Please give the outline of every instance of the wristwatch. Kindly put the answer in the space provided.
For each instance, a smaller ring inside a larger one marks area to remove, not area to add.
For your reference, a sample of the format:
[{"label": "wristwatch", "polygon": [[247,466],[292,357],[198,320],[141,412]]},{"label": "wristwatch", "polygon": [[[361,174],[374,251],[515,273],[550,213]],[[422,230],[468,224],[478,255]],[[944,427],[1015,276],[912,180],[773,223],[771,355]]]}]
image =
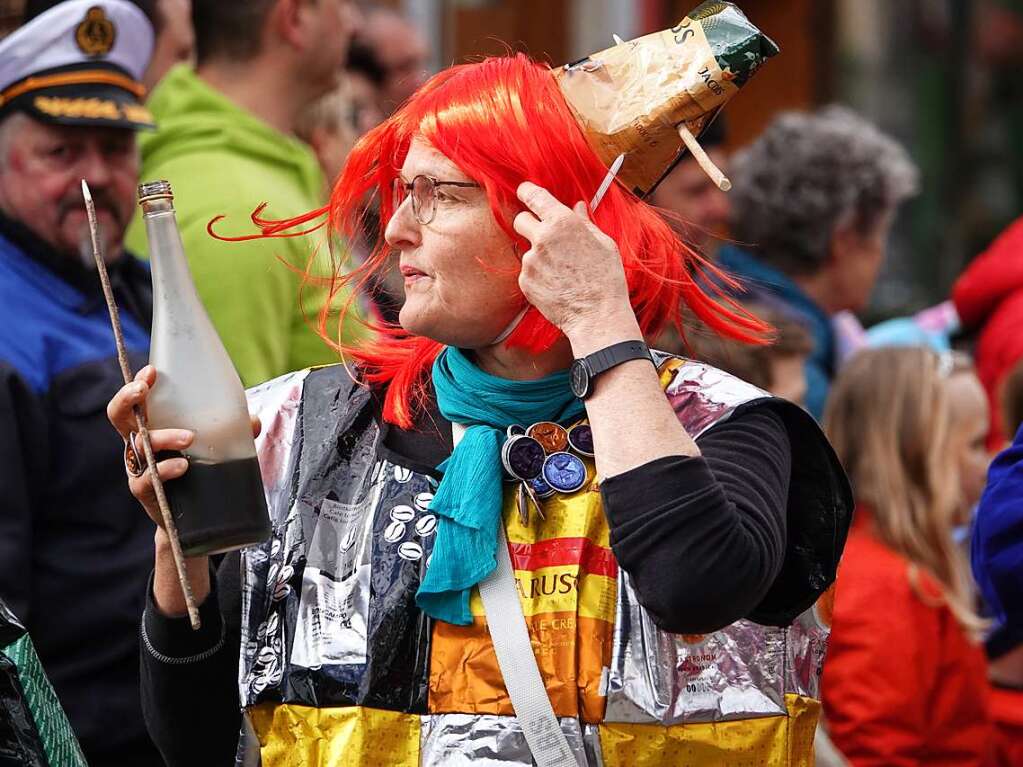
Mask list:
[{"label": "wristwatch", "polygon": [[583,358],[574,360],[569,370],[570,386],[572,391],[579,399],[586,399],[592,392],[594,379],[599,375],[622,363],[636,359],[647,359],[654,365],[653,358],[647,345],[643,341],[631,340],[614,344],[597,351]]}]

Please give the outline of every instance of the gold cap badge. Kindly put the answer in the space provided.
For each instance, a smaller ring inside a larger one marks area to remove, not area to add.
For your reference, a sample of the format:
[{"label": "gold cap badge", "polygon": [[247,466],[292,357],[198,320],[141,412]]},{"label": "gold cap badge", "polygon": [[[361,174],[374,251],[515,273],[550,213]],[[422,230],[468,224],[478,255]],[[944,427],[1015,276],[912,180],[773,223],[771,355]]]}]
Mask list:
[{"label": "gold cap badge", "polygon": [[114,45],[116,34],[115,26],[101,7],[95,6],[88,10],[84,19],[77,27],[75,33],[75,40],[82,52],[89,56],[98,57],[108,54]]}]

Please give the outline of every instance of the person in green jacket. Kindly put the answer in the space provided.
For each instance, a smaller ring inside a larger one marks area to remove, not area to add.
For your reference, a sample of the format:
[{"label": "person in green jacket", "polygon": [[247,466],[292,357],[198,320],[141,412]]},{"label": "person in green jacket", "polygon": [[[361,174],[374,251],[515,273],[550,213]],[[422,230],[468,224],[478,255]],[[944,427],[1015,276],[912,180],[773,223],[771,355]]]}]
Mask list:
[{"label": "person in green jacket", "polygon": [[[307,146],[292,136],[294,120],[301,109],[335,86],[355,21],[355,13],[348,0],[321,0],[314,4],[295,0],[196,0],[192,8],[196,35],[196,68],[179,64],[155,87],[147,104],[160,128],[140,138],[143,182],[166,178],[174,189],[177,214],[194,281],[213,322],[246,386],[252,386],[291,370],[337,361],[337,354],[312,330],[329,294],[325,285],[302,278],[312,257],[312,274],[329,275],[330,259],[326,242],[312,249],[308,238],[226,242],[210,237],[206,225],[217,215],[227,216],[216,231],[227,236],[252,233],[251,212],[264,201],[269,203],[264,215],[279,218],[296,215],[321,206],[324,180],[315,157]],[[145,231],[138,216],[127,234],[130,249],[146,253]],[[366,331],[355,316],[337,330],[349,342]],[[334,297],[336,307],[343,306],[349,293]]]}]

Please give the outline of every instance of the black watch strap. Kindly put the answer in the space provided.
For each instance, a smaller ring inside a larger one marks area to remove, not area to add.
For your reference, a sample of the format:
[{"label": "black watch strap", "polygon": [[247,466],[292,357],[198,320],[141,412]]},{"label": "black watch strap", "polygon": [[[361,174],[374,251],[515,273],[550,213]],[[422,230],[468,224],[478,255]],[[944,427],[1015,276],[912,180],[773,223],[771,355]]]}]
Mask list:
[{"label": "black watch strap", "polygon": [[653,362],[652,356],[648,347],[643,341],[635,340],[630,340],[611,345],[588,355],[585,359],[592,378],[622,363],[636,359],[648,359]]},{"label": "black watch strap", "polygon": [[572,387],[577,396],[585,398],[592,392],[594,380],[601,374],[622,363],[637,359],[647,359],[654,365],[654,360],[648,347],[644,342],[637,340],[632,340],[617,343],[595,352],[575,362],[573,366]]}]

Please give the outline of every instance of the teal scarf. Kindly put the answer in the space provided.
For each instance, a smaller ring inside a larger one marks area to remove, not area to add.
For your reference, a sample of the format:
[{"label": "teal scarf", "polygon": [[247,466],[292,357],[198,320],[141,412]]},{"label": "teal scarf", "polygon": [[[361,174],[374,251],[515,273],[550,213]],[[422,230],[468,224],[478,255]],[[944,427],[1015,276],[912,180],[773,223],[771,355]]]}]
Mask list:
[{"label": "teal scarf", "polygon": [[417,605],[428,615],[453,624],[467,625],[473,622],[469,607],[470,589],[492,572],[496,565],[495,552],[502,507],[503,477],[500,453],[507,427],[512,424],[530,425],[540,421],[567,422],[584,414],[583,404],[570,391],[567,370],[538,380],[516,381],[495,377],[477,368],[460,350],[447,346],[434,363],[432,377],[441,414],[451,422],[466,425],[465,434],[449,458],[438,467],[444,474],[429,509],[439,517],[431,560],[416,596]]}]

